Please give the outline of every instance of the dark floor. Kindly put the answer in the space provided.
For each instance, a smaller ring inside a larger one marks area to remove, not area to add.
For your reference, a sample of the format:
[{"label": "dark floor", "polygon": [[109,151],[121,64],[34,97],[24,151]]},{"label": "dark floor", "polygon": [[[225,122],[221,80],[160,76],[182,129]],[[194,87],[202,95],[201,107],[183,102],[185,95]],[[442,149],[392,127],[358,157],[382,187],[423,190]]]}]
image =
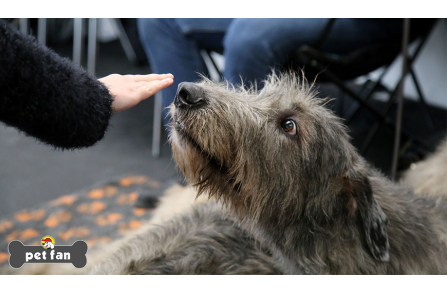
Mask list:
[{"label": "dark floor", "polygon": [[[151,156],[153,99],[149,99],[133,109],[114,115],[111,122],[112,126],[103,140],[93,147],[73,152],[57,151],[38,143],[33,139],[25,136],[14,129],[1,125],[0,131],[0,215],[31,207],[59,196],[73,192],[102,181],[126,174],[141,174],[159,180],[175,176],[175,164],[171,159],[169,146],[163,141],[161,158],[154,160]],[[143,74],[150,73],[149,66],[135,66],[128,62],[118,42],[111,42],[100,46],[97,68],[97,75],[102,76],[113,73],[128,74],[126,73]],[[436,131],[426,131],[426,127],[421,118],[419,105],[408,101],[405,108],[404,126],[413,132],[422,136],[431,149],[434,149],[438,141],[444,136],[447,125],[447,116],[446,111],[434,108],[432,110],[437,124]],[[365,157],[375,165],[387,173],[390,167],[393,139],[393,132],[383,127]],[[351,131],[354,145],[359,147],[364,139],[367,127],[371,125],[372,119],[368,113],[362,111],[355,121]],[[321,96],[338,97],[338,91],[329,85],[320,85]],[[66,56],[71,56],[71,46],[54,48],[59,53]]]}]

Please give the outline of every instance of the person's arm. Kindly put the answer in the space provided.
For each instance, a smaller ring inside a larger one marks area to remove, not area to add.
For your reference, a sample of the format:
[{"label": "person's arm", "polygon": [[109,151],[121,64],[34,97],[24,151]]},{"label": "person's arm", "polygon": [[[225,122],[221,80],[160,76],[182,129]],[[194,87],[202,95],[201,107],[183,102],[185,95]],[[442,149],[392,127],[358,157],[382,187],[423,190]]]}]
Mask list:
[{"label": "person's arm", "polygon": [[[61,57],[46,47],[37,43],[33,37],[21,33],[0,19],[0,121],[17,128],[27,134],[37,138],[41,141],[59,148],[71,149],[91,146],[103,137],[108,125],[112,112],[127,109],[161,89],[172,84],[172,75],[153,75],[131,76],[111,75],[99,81],[84,70],[66,58]],[[152,77],[151,81],[136,80]],[[135,82],[129,82],[129,78],[133,78]]]}]

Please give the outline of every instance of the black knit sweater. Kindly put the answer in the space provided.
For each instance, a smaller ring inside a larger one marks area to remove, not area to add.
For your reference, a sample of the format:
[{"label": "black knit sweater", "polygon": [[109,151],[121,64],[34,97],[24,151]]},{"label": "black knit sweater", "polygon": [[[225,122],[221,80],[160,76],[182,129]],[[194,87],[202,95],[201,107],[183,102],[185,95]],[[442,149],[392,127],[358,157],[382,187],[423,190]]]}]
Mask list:
[{"label": "black knit sweater", "polygon": [[102,139],[107,128],[111,114],[112,98],[107,88],[95,78],[91,76],[83,69],[66,58],[61,57],[46,47],[37,43],[33,37],[21,33],[0,19],[0,121],[17,128],[29,135],[37,138],[41,141],[59,148],[72,149],[90,146]]}]

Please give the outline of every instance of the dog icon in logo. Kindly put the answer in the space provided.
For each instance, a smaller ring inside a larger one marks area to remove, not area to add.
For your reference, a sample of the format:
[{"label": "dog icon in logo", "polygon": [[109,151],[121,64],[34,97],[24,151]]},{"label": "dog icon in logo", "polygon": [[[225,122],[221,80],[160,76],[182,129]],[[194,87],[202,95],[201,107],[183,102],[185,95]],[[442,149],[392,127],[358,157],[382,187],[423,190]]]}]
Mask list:
[{"label": "dog icon in logo", "polygon": [[54,249],[54,243],[55,243],[53,238],[50,236],[46,236],[42,238],[41,244],[43,248],[48,249]]}]

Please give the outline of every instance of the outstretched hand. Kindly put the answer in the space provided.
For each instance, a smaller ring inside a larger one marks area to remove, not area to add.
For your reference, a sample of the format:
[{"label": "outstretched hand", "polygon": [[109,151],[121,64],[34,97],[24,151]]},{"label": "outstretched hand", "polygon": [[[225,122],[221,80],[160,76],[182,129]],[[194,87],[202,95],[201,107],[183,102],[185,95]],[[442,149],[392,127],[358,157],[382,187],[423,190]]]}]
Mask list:
[{"label": "outstretched hand", "polygon": [[99,79],[109,90],[114,100],[112,104],[112,111],[115,113],[131,108],[159,91],[171,85],[172,85],[174,76],[171,74],[159,74],[137,75],[126,75],[112,74]]}]

